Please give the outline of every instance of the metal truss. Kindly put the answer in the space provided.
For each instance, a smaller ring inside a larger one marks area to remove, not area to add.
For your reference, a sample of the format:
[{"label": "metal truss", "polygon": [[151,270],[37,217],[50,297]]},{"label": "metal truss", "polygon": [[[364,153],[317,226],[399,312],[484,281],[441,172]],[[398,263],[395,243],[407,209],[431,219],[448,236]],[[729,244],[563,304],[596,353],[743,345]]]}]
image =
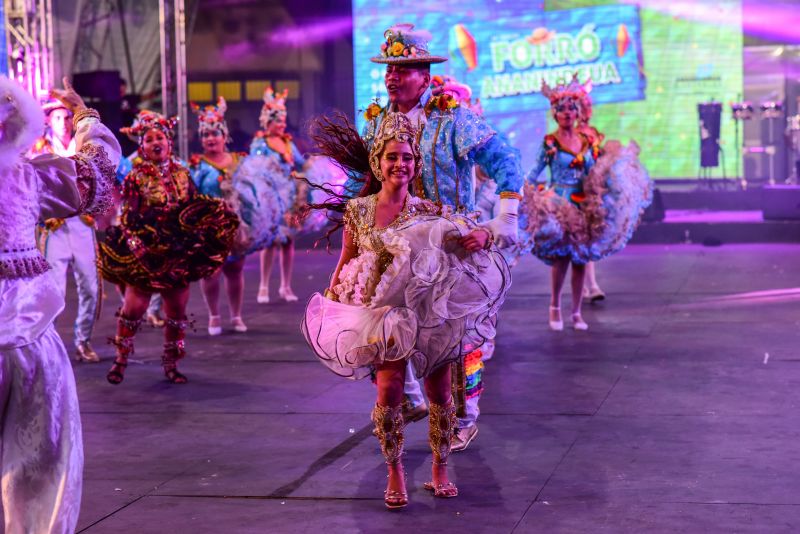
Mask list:
[{"label": "metal truss", "polygon": [[9,75],[15,79],[37,98],[44,100],[53,84],[54,70],[53,53],[53,23],[52,0],[3,0],[5,17],[5,33],[8,57]]}]

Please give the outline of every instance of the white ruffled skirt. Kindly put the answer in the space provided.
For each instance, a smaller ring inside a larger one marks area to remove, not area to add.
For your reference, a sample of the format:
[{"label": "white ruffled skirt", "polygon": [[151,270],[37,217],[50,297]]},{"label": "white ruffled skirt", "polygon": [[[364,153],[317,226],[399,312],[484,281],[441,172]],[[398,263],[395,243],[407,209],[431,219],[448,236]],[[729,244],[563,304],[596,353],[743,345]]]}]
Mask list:
[{"label": "white ruffled skirt", "polygon": [[447,217],[419,216],[383,233],[384,244],[393,257],[385,271],[380,273],[378,254],[366,250],[345,265],[340,272],[340,284],[334,288],[341,302],[330,301],[318,293],[309,300],[302,325],[304,336],[319,359],[336,374],[356,379],[368,376],[373,368],[383,362],[410,359],[419,378],[425,377],[442,365],[458,360],[469,346],[472,350],[495,335],[495,317],[511,284],[510,272],[506,262],[496,247],[470,254],[455,241],[476,227],[475,223],[462,216],[454,215]]}]

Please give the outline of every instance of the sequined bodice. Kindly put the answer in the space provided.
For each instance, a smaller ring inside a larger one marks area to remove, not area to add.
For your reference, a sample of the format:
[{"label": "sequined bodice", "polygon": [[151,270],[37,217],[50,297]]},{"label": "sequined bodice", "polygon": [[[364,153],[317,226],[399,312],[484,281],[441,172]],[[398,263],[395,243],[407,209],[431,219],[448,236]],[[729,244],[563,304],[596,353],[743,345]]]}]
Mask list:
[{"label": "sequined bodice", "polygon": [[183,166],[177,166],[177,172],[170,172],[169,167],[160,168],[154,173],[155,167],[144,167],[140,169],[134,168],[132,175],[128,179],[132,179],[144,204],[150,207],[169,207],[188,200],[194,189],[188,171]]},{"label": "sequined bodice", "polygon": [[358,247],[359,254],[365,251],[370,251],[378,254],[381,271],[391,262],[392,256],[386,251],[385,238],[396,229],[418,214],[433,213],[437,208],[433,205],[409,194],[406,198],[403,207],[397,217],[383,228],[376,228],[375,223],[375,215],[378,199],[377,194],[350,200],[347,206],[344,220],[347,228]]}]

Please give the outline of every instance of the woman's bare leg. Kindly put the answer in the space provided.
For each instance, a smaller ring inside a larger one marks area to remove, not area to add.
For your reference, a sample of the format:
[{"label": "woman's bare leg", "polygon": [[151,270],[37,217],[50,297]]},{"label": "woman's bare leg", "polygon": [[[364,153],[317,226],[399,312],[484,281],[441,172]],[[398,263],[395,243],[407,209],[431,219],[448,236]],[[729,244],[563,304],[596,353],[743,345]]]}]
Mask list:
[{"label": "woman's bare leg", "polygon": [[242,306],[244,287],[244,277],[243,272],[245,257],[238,260],[226,262],[222,267],[222,271],[225,277],[226,289],[231,317],[241,317]]},{"label": "woman's bare leg", "polygon": [[258,295],[258,303],[269,303],[269,281],[271,274],[275,250],[275,246],[270,246],[260,251],[260,283]]},{"label": "woman's bare leg", "polygon": [[292,302],[298,300],[292,290],[291,285],[295,249],[293,240],[289,239],[286,244],[281,246],[280,255],[280,295],[287,301]]},{"label": "woman's bare leg", "polygon": [[221,276],[220,269],[207,278],[200,280],[201,291],[205,300],[209,316],[208,330],[210,335],[219,335],[221,332],[221,321],[219,309],[220,277]]},{"label": "woman's bare leg", "polygon": [[566,258],[557,258],[554,262],[551,268],[551,297],[549,313],[549,319],[550,327],[555,330],[561,330],[563,326],[561,314],[561,295],[570,261]]}]

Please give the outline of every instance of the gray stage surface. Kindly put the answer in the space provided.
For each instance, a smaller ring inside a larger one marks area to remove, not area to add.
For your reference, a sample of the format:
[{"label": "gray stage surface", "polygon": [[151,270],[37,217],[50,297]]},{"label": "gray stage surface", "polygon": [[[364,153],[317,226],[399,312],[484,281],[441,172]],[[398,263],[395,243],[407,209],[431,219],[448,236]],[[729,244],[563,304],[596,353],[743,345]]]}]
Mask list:
[{"label": "gray stage surface", "polygon": [[[453,500],[435,500],[420,488],[430,470],[425,421],[408,427],[406,464],[411,505],[401,513],[385,511],[382,500],[386,472],[367,416],[375,397],[371,382],[339,379],[314,360],[298,330],[305,299],[324,284],[336,258],[320,252],[298,252],[295,288],[301,302],[256,305],[257,257],[248,262],[245,318],[251,332],[210,338],[205,333],[206,315],[199,289],[194,286],[190,308],[199,324],[187,340],[189,356],[181,368],[191,381],[185,386],[168,385],[159,367],[161,332],[148,328],[137,338],[136,355],[121,386],[113,387],[104,380],[113,351],[103,340],[112,333],[118,298],[110,288],[94,340],[104,363],[74,365],[83,415],[86,452],[85,483],[79,531],[90,533],[163,533],[404,532],[416,527],[427,532],[796,532],[800,527],[800,418],[797,399],[800,376],[800,245],[743,245],[718,247],[635,245],[599,264],[599,278],[610,299],[584,311],[591,331],[554,333],[547,330],[548,271],[544,265],[528,257],[514,269],[513,289],[500,317],[497,352],[487,367],[479,435],[467,451],[453,455],[450,465],[462,495]],[[71,289],[67,310],[58,327],[69,345],[76,297]]]}]

